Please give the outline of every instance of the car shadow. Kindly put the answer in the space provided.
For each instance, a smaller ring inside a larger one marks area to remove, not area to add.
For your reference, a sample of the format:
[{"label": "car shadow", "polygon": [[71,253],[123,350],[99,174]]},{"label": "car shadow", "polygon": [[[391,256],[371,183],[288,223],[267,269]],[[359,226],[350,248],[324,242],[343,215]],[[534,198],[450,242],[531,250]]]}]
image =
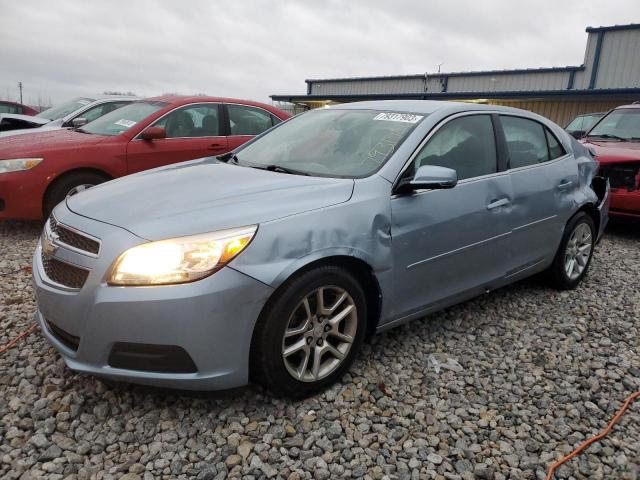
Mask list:
[{"label": "car shadow", "polygon": [[626,219],[611,217],[604,234],[634,240],[640,240],[640,219]]}]

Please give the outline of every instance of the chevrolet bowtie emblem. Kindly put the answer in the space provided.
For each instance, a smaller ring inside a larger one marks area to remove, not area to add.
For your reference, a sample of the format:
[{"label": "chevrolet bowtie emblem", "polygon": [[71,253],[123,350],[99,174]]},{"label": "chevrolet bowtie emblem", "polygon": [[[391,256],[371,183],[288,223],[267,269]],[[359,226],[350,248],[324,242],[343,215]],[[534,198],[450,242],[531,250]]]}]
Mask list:
[{"label": "chevrolet bowtie emblem", "polygon": [[42,237],[41,244],[43,252],[46,256],[51,256],[54,254],[58,247],[54,242],[57,240],[57,236],[53,232],[45,231]]}]

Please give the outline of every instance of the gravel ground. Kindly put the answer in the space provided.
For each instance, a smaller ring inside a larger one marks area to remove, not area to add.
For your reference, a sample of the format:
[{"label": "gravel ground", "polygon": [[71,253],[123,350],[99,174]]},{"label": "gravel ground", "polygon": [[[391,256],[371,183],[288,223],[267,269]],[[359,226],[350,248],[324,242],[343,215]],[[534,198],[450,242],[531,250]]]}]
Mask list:
[{"label": "gravel ground", "polygon": [[[525,281],[373,338],[342,382],[318,397],[298,402],[273,399],[254,386],[230,392],[199,394],[122,385],[110,386],[92,377],[72,373],[37,332],[0,357],[0,478],[136,479],[167,478],[353,478],[470,479],[543,478],[549,464],[604,427],[629,393],[640,389],[640,225],[617,224],[598,247],[588,280],[574,292],[557,292],[534,280]],[[633,404],[612,434],[558,470],[557,478],[640,479],[640,400]],[[0,276],[0,345],[5,343],[29,326],[35,306],[28,272]],[[0,273],[14,271],[29,262],[41,225],[29,223],[0,223]]]}]

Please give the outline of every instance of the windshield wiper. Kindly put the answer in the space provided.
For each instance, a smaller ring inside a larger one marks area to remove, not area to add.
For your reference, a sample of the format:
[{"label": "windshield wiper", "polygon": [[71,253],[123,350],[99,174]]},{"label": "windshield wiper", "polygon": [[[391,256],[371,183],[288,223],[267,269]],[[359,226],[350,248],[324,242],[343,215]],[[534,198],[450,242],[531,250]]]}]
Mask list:
[{"label": "windshield wiper", "polygon": [[291,169],[278,165],[274,164],[270,164],[263,167],[257,166],[253,168],[259,168],[270,171],[275,172],[298,175],[309,176],[309,174],[305,172],[297,170]]},{"label": "windshield wiper", "polygon": [[618,136],[614,134],[597,134],[593,135],[587,135],[587,138],[595,137],[598,138],[611,139],[615,139],[621,141],[628,141],[628,139]]}]

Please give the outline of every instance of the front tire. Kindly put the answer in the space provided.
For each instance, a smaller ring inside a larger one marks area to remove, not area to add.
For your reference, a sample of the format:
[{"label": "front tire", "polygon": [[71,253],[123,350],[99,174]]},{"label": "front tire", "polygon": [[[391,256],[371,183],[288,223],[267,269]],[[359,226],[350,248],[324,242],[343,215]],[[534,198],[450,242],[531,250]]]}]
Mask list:
[{"label": "front tire", "polygon": [[57,179],[53,185],[51,185],[45,196],[43,208],[45,218],[48,218],[53,208],[68,197],[72,196],[86,189],[107,181],[105,177],[99,174],[91,172],[77,172],[68,174]]},{"label": "front tire", "polygon": [[588,271],[595,246],[596,231],[593,219],[586,212],[579,212],[573,217],[568,222],[553,263],[548,272],[552,284],[557,288],[563,290],[575,289],[580,283]]},{"label": "front tire", "polygon": [[356,279],[348,272],[336,266],[324,266],[306,272],[287,281],[266,307],[259,320],[254,333],[251,352],[251,371],[253,379],[278,396],[302,398],[320,391],[337,381],[351,365],[362,343],[365,334],[367,313],[364,291]]}]

